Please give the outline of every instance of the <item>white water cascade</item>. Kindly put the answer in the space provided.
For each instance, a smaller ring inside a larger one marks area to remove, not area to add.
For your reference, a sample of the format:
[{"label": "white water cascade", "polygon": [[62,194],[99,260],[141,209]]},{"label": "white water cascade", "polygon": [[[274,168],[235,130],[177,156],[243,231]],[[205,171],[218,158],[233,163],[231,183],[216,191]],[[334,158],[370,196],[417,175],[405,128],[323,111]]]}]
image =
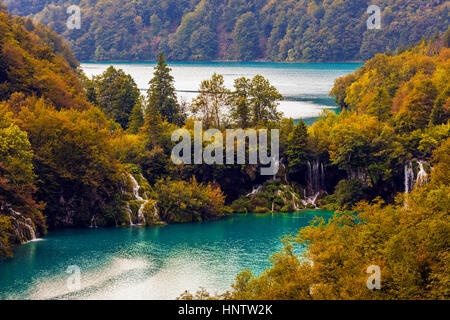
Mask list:
[{"label": "white water cascade", "polygon": [[416,184],[420,186],[426,184],[428,181],[428,175],[424,169],[422,161],[417,161],[419,167],[419,171],[417,175]]},{"label": "white water cascade", "polygon": [[[13,214],[13,218],[17,223],[25,228],[28,232],[27,238],[31,241],[37,240],[34,228],[32,226],[32,219],[23,217],[21,213],[14,210],[10,207],[9,209],[12,214]],[[24,236],[24,234],[21,235]]]},{"label": "white water cascade", "polygon": [[35,232],[32,226],[31,225],[31,220],[32,219],[29,218],[25,219],[25,222],[22,222],[23,224],[27,229],[29,233],[30,237],[30,241],[36,240],[36,237]]},{"label": "white water cascade", "polygon": [[412,161],[409,161],[406,165],[405,163],[404,172],[404,193],[408,193],[412,191],[415,185],[419,185],[420,186],[426,184],[428,181],[428,175],[423,166],[424,162],[419,160],[417,160],[418,170],[416,178],[414,176],[414,172],[412,164]]},{"label": "white water cascade", "polygon": [[310,204],[316,206],[316,201],[322,191],[326,190],[325,180],[326,182],[326,176],[323,164],[317,160],[315,160],[311,163],[310,161],[307,162],[307,166],[306,179],[307,187],[305,191],[305,200],[302,201],[304,205]]},{"label": "white water cascade", "polygon": [[91,221],[90,228],[94,228],[95,227],[96,229],[97,225],[96,222],[96,217],[94,214],[91,219]]},{"label": "white water cascade", "polygon": [[140,207],[138,213],[138,224],[142,224],[147,222],[146,221],[145,217],[143,213],[143,210],[145,206],[148,202],[148,200],[145,200]]},{"label": "white water cascade", "polygon": [[404,167],[404,176],[405,174],[404,181],[404,187],[405,193],[409,193],[413,188],[414,182],[414,172],[412,167],[412,163],[410,160]]},{"label": "white water cascade", "polygon": [[[134,196],[136,200],[140,201],[144,201],[141,205],[138,211],[138,225],[144,224],[146,221],[143,211],[146,203],[148,202],[148,199],[145,199],[140,196],[139,193],[140,186],[134,177],[133,177],[130,173],[129,176],[132,182],[132,187]],[[130,222],[130,226],[132,226],[133,225],[131,217],[131,210],[127,204],[127,211],[129,216]]]},{"label": "white water cascade", "polygon": [[135,199],[140,201],[144,201],[144,200],[139,194],[139,190],[140,186],[134,177],[130,174],[129,175],[129,176],[132,182],[133,193],[135,197]]},{"label": "white water cascade", "polygon": [[274,157],[272,157],[272,159],[274,162],[274,170],[275,172],[272,178],[274,180],[275,180],[280,166],[280,161]]},{"label": "white water cascade", "polygon": [[127,213],[129,219],[129,223],[131,227],[132,226],[134,225],[132,219],[132,214],[131,207],[130,209],[128,202],[125,209],[125,210]]},{"label": "white water cascade", "polygon": [[252,192],[246,195],[246,197],[250,197],[249,196],[258,194],[262,189],[262,185],[259,185],[255,187],[254,186]]}]

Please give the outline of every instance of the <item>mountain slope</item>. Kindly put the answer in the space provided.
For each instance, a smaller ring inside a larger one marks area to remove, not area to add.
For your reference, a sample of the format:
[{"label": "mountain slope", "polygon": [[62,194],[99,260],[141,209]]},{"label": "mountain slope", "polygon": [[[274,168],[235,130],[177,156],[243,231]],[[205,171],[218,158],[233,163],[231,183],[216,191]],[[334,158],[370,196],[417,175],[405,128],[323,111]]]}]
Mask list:
[{"label": "mountain slope", "polygon": [[[12,13],[24,16],[32,15],[35,21],[46,24],[68,40],[77,58],[83,60],[107,60],[112,59],[135,60],[155,60],[159,51],[163,51],[170,60],[211,60],[218,59],[291,61],[295,60],[328,61],[358,60],[371,58],[375,53],[391,50],[417,42],[423,37],[430,37],[438,31],[443,32],[448,28],[449,2],[444,0],[375,1],[347,0],[225,0],[142,0],[138,1],[76,0],[70,3],[81,6],[81,30],[67,30],[66,25],[68,4],[61,0],[37,1],[5,0]],[[382,11],[382,30],[367,30],[366,23],[369,16],[366,12],[369,5],[378,3]]]}]

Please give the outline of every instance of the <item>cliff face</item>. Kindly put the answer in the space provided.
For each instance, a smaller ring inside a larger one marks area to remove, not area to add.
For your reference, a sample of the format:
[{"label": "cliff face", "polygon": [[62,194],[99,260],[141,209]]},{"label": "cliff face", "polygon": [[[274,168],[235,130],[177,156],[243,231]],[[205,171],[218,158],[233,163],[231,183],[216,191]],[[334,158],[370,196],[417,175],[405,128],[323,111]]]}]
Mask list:
[{"label": "cliff face", "polygon": [[[409,0],[370,1],[352,0],[347,1],[301,0],[297,1],[283,0],[270,1],[266,0],[177,0],[111,1],[104,0],[90,1],[71,1],[69,5],[79,5],[81,9],[81,29],[69,30],[66,25],[68,4],[61,0],[41,1],[6,0],[9,9],[15,14],[25,16],[32,15],[34,20],[48,26],[68,40],[78,59],[83,60],[154,60],[161,50],[171,60],[210,60],[335,61],[368,59],[378,53],[415,43],[424,37],[431,37],[438,31],[445,32],[449,23],[448,16],[449,2],[444,0]],[[378,4],[381,9],[381,30],[367,30],[367,9],[371,4]]]}]

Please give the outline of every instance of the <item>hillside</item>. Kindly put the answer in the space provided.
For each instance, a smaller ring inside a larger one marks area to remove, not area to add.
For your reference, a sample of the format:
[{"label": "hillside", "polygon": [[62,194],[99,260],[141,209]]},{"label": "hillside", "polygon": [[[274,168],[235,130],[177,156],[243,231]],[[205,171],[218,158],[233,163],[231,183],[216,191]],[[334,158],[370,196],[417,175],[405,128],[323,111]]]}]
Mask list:
[{"label": "hillside", "polygon": [[[40,1],[5,0],[11,13],[25,16],[32,15],[34,20],[48,26],[68,40],[78,60],[154,60],[160,50],[171,60],[255,60],[262,59],[276,61],[336,61],[369,59],[378,53],[415,43],[424,37],[431,38],[437,31],[444,32],[449,25],[449,4],[446,0],[372,1],[350,0],[225,0],[143,0],[137,1],[75,0],[70,3],[81,6],[81,30],[67,30],[66,25],[68,4],[62,0]],[[368,16],[366,12],[369,5],[378,3],[382,11],[382,30],[367,30],[366,23]]]}]

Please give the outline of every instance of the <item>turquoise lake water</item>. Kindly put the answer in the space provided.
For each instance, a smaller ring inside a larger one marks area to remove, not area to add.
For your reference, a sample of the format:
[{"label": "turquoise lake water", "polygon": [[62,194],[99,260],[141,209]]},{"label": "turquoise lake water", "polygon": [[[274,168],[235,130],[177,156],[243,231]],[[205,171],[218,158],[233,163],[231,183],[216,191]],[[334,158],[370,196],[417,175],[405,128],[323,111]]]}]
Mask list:
[{"label": "turquoise lake water", "polygon": [[[316,117],[325,109],[335,110],[336,104],[329,94],[333,86],[335,79],[353,72],[363,64],[356,63],[277,63],[255,62],[244,63],[236,62],[169,62],[175,82],[178,98],[190,102],[196,95],[201,81],[210,78],[214,72],[223,74],[226,87],[232,89],[234,79],[241,77],[252,77],[259,73],[269,79],[272,85],[276,87],[284,97],[284,101],[280,101],[279,110],[283,112],[284,116],[296,119],[310,119]],[[153,74],[154,62],[105,62],[97,63],[82,62],[81,67],[89,78],[93,75],[98,75],[105,71],[109,65],[122,69],[132,76],[143,94],[148,87],[148,83]]]},{"label": "turquoise lake water", "polygon": [[[249,269],[258,275],[271,265],[268,260],[271,254],[282,249],[281,237],[287,234],[296,234],[299,229],[308,225],[317,216],[326,220],[332,216],[330,211],[313,210],[296,213],[255,215],[251,214],[230,216],[218,221],[172,225],[147,228],[136,227],[72,229],[51,232],[43,238],[19,247],[15,251],[15,258],[0,262],[0,299],[174,299],[187,289],[194,291],[203,286],[213,293],[228,290],[237,273],[244,269]],[[80,285],[79,289],[68,288],[67,283],[71,275],[66,272],[69,266],[76,266],[80,268]],[[296,246],[296,252],[300,254],[303,248]]]}]

